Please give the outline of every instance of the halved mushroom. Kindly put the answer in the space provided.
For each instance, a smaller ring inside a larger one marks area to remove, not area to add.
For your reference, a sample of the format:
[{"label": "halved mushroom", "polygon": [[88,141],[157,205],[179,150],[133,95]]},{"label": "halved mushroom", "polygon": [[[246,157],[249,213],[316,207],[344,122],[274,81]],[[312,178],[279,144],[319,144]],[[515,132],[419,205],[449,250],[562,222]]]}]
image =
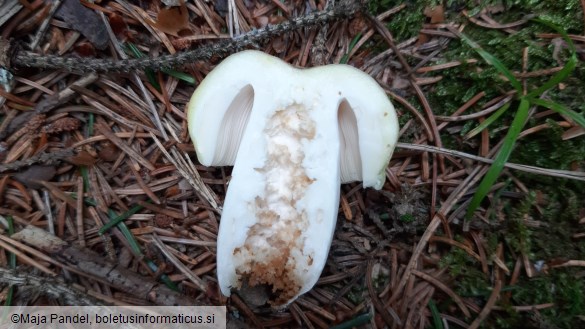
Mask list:
[{"label": "halved mushroom", "polygon": [[332,65],[302,70],[294,68],[279,59],[257,51],[243,51],[227,58],[204,79],[193,95],[188,105],[188,127],[200,162],[207,166],[234,166],[223,208],[217,244],[217,273],[222,294],[229,296],[232,290],[244,287],[266,287],[270,292],[270,304],[275,307],[284,306],[312,288],[323,270],[332,240],[339,207],[340,183],[363,180],[363,186],[381,189],[385,180],[385,172],[397,140],[399,128],[395,110],[382,89],[370,76],[348,65]]}]

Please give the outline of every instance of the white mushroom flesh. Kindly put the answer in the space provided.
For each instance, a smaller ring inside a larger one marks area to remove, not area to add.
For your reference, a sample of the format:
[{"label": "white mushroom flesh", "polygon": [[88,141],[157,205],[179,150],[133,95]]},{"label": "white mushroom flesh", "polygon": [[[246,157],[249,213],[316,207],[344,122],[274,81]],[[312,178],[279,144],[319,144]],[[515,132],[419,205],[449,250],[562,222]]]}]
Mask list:
[{"label": "white mushroom flesh", "polygon": [[276,307],[285,305],[312,288],[324,268],[337,219],[341,182],[363,180],[364,187],[382,188],[385,177],[385,171],[397,139],[398,129],[395,111],[384,92],[371,77],[349,66],[335,65],[303,70],[296,69],[278,59],[256,51],[245,51],[229,57],[210,73],[195,92],[188,106],[189,131],[195,144],[199,161],[205,165],[234,165],[223,208],[217,244],[217,271],[220,288],[225,295],[244,286],[265,286],[271,291],[270,303]]}]

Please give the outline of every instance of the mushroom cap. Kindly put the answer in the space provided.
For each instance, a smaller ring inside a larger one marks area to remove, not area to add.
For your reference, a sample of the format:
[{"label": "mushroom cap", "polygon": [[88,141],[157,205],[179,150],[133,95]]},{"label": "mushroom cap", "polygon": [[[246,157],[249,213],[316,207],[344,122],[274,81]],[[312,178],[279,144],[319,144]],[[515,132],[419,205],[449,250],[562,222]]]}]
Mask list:
[{"label": "mushroom cap", "polygon": [[188,129],[200,163],[207,166],[219,166],[234,165],[242,138],[252,114],[258,108],[268,109],[293,98],[295,93],[310,91],[323,102],[335,105],[339,125],[341,149],[341,182],[363,181],[363,186],[380,189],[385,181],[385,171],[398,138],[399,127],[395,110],[384,91],[373,78],[361,71],[348,65],[338,64],[305,69],[298,69],[277,58],[258,51],[246,50],[228,57],[212,70],[196,89],[187,106]]}]

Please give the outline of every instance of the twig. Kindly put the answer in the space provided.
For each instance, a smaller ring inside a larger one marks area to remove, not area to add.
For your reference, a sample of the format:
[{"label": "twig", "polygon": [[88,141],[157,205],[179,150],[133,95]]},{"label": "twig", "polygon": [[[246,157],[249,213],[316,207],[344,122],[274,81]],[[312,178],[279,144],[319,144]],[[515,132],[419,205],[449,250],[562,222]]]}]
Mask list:
[{"label": "twig", "polygon": [[[556,177],[567,178],[576,180],[585,181],[585,173],[583,172],[562,170],[556,170],[525,165],[512,163],[507,162],[504,166],[513,169],[536,174],[541,174]],[[488,158],[477,156],[463,152],[427,145],[402,143],[401,143],[397,143],[396,147],[427,152],[439,153],[449,155],[466,158],[488,164],[492,164],[494,160]]]},{"label": "twig", "polygon": [[50,233],[54,235],[55,235],[54,226],[54,218],[52,212],[49,195],[49,192],[45,189],[43,189],[43,198],[45,214],[48,220],[48,228]]},{"label": "twig", "polygon": [[76,95],[76,90],[73,89],[76,87],[85,87],[91,84],[97,80],[99,76],[94,73],[81,77],[81,78],[57,93],[43,100],[36,104],[35,109],[37,113],[45,113],[58,106],[65,103],[72,97]]},{"label": "twig", "polygon": [[22,252],[15,247],[5,242],[6,239],[0,239],[0,247],[4,250],[12,253],[18,257],[22,262],[32,266],[41,271],[50,275],[56,275],[56,273],[44,265],[32,258]]},{"label": "twig", "polygon": [[13,235],[13,239],[32,245],[50,254],[51,258],[61,261],[75,271],[102,282],[141,299],[150,301],[156,305],[200,305],[200,303],[150,279],[128,269],[123,266],[107,261],[100,255],[88,249],[70,245],[42,229],[30,225]]},{"label": "twig", "polygon": [[552,268],[565,267],[575,266],[580,267],[585,267],[585,260],[569,260],[561,264],[551,266]]},{"label": "twig", "polygon": [[90,306],[107,305],[104,301],[89,295],[87,291],[73,288],[71,284],[65,283],[62,279],[58,278],[43,277],[33,274],[28,271],[26,273],[22,273],[16,270],[12,270],[0,267],[0,283],[18,286],[34,288],[34,290],[48,296],[62,300],[68,305]]},{"label": "twig", "polygon": [[303,28],[317,26],[335,20],[352,16],[362,9],[362,4],[358,2],[337,5],[329,10],[311,13],[290,20],[277,25],[268,25],[262,29],[254,30],[230,40],[225,40],[189,51],[152,58],[129,59],[121,60],[89,58],[79,58],[55,56],[51,55],[44,56],[32,52],[13,49],[15,53],[12,57],[11,65],[15,66],[34,67],[49,69],[62,69],[74,72],[127,72],[148,69],[146,68],[156,69],[178,67],[199,60],[209,59],[214,56],[224,56],[272,37]]},{"label": "twig", "polygon": [[12,162],[3,164],[0,164],[0,173],[10,170],[15,170],[32,165],[38,163],[51,164],[65,159],[73,156],[77,153],[72,149],[64,149],[48,153],[46,152],[40,153],[27,159]]},{"label": "twig", "polygon": [[[464,112],[479,101],[479,100],[485,96],[485,92],[481,91],[483,92],[481,92],[477,94],[464,104],[453,113],[452,116],[458,116],[462,113]],[[443,122],[437,126],[439,131],[443,129],[444,127],[448,125],[448,122]]]}]

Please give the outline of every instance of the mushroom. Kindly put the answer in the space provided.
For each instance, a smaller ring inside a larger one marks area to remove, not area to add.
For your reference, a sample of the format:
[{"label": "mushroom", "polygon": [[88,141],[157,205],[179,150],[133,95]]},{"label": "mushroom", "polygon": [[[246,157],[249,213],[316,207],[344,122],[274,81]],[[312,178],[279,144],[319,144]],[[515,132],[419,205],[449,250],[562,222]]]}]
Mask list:
[{"label": "mushroom", "polygon": [[314,286],[323,270],[332,240],[338,214],[341,182],[363,181],[363,187],[381,188],[385,180],[385,172],[397,140],[399,128],[395,110],[382,88],[368,75],[348,65],[331,65],[307,69],[297,69],[279,59],[258,51],[243,51],[227,58],[208,74],[193,94],[188,105],[188,128],[200,163],[206,166],[234,166],[223,206],[217,243],[217,272],[220,289],[228,297],[232,291],[252,287],[261,287],[267,291],[270,305],[277,308],[285,306]]}]

